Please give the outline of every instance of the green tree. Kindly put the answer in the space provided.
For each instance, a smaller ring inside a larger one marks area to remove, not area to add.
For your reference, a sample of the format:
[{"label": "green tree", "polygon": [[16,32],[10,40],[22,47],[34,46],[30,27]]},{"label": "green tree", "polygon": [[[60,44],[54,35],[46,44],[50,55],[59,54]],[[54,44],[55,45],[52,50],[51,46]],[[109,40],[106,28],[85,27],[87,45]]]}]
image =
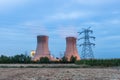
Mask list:
[{"label": "green tree", "polygon": [[1,55],[0,59],[0,63],[10,63],[10,58],[6,56],[2,55]]},{"label": "green tree", "polygon": [[29,56],[22,54],[18,55],[16,55],[12,57],[12,63],[30,63],[31,62],[31,58]]},{"label": "green tree", "polygon": [[61,61],[63,63],[68,63],[68,59],[65,57],[63,57]]},{"label": "green tree", "polygon": [[70,59],[71,64],[72,63],[76,63],[75,62],[77,58],[72,55]]},{"label": "green tree", "polygon": [[41,63],[50,63],[50,61],[48,57],[41,57],[39,61]]}]

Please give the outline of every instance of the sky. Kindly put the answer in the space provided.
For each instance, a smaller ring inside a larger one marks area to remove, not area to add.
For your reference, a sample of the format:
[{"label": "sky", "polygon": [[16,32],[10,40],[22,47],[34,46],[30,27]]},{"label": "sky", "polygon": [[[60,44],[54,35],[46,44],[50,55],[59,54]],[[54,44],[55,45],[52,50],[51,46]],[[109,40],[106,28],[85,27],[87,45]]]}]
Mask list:
[{"label": "sky", "polygon": [[[77,32],[82,31],[84,27],[85,28],[91,27],[91,28],[94,32],[94,33],[90,35],[97,37],[95,41],[91,40],[92,43],[93,41],[96,45],[93,49],[95,58],[120,58],[120,6],[120,0],[0,0],[0,55],[4,55],[11,56],[27,52],[29,54],[31,50],[35,50],[36,49],[37,41],[36,36],[39,35],[48,35],[49,37],[49,49],[52,55],[56,57],[60,57],[60,53],[64,53],[66,48],[66,44],[65,37],[70,36],[78,37],[82,37],[84,35],[78,35]],[[81,55],[81,51],[82,47],[77,46],[79,54]],[[77,42],[77,44],[83,43],[82,39],[81,41]]]}]

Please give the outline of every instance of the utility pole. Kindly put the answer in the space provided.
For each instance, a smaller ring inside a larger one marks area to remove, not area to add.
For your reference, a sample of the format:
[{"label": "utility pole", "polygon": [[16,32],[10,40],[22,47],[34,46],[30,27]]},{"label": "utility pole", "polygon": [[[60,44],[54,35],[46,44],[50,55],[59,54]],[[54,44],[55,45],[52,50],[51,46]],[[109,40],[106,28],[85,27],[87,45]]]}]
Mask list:
[{"label": "utility pole", "polygon": [[61,59],[63,56],[63,54],[60,50],[60,54],[59,52],[60,56]]},{"label": "utility pole", "polygon": [[83,29],[83,31],[79,32],[78,31],[79,35],[83,34],[85,35],[77,40],[81,40],[81,39],[85,41],[81,44],[78,46],[82,47],[82,51],[81,54],[82,52],[81,57],[83,59],[94,59],[94,54],[93,53],[92,46],[95,46],[95,44],[90,42],[90,39],[94,39],[95,41],[95,37],[94,36],[90,36],[90,32],[92,35],[93,31],[89,29],[92,27],[90,27],[86,29]]}]

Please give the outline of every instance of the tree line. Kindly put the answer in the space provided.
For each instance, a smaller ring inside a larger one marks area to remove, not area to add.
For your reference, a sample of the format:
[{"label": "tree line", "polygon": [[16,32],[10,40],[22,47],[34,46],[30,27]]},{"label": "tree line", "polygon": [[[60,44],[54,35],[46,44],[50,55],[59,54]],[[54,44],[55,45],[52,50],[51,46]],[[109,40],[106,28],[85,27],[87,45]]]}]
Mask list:
[{"label": "tree line", "polygon": [[119,66],[120,66],[120,59],[87,59],[89,60],[84,60],[76,61],[75,64],[82,65],[95,66],[106,67]]},{"label": "tree line", "polygon": [[0,58],[0,63],[30,63],[31,61],[31,57],[28,56],[23,54],[19,54],[21,55],[9,56],[1,55]]},{"label": "tree line", "polygon": [[50,61],[49,58],[45,57],[40,58],[38,61],[33,61],[30,56],[22,54],[18,55],[10,56],[1,55],[0,58],[0,64],[35,64],[33,63],[38,64],[43,64],[41,63],[53,64],[51,63],[56,64],[62,63],[66,64],[73,63],[78,65],[82,65],[95,66],[107,67],[116,66],[120,66],[120,59],[87,59],[85,60],[81,59],[83,60],[78,60],[77,62],[76,57],[72,56],[71,57],[69,61],[68,60],[66,57],[62,57],[59,61]]},{"label": "tree line", "polygon": [[50,61],[48,57],[42,57],[37,61],[33,61],[30,56],[22,54],[19,55],[12,56],[8,56],[2,55],[0,57],[0,63],[3,64],[7,63],[5,64],[10,63],[22,63],[26,64],[35,63],[74,63],[76,61],[76,57],[72,56],[69,62],[68,59],[65,57],[64,57],[58,61]]}]

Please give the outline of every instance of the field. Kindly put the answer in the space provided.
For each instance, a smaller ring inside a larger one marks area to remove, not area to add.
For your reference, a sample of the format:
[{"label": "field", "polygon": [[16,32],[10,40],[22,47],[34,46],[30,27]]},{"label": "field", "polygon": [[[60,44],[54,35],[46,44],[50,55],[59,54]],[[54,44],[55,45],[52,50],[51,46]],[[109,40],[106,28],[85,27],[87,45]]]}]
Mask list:
[{"label": "field", "polygon": [[[120,68],[0,68],[0,80],[120,80]],[[30,65],[37,66],[42,66],[38,64],[23,64],[19,65],[21,64],[17,64],[15,65],[14,66],[21,66],[21,65],[28,66],[32,66]],[[3,66],[7,65],[7,66],[10,64],[0,64],[1,67],[1,65]],[[75,65],[73,64],[68,64],[67,66],[71,65]],[[9,66],[13,66],[13,65],[12,64]],[[41,65],[43,66],[44,65],[45,67],[45,64]],[[60,64],[59,64],[57,65],[62,65]]]}]

